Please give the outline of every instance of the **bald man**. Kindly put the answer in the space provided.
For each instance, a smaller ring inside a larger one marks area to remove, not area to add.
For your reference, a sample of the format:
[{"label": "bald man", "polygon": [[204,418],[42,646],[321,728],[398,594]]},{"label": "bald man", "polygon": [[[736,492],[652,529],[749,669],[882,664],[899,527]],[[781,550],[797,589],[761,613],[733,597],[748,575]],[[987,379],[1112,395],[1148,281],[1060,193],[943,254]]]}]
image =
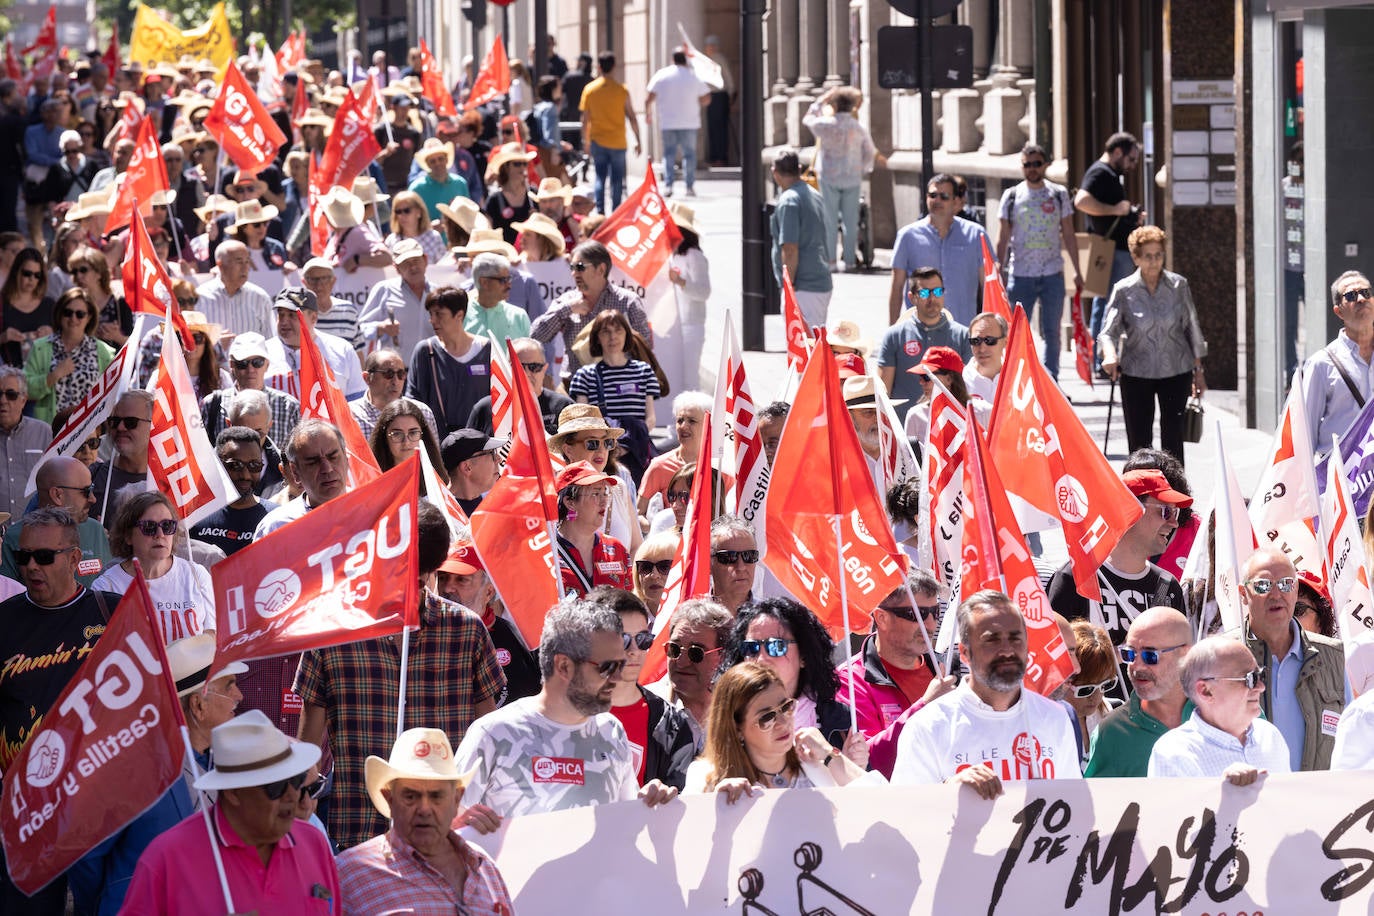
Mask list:
[{"label": "bald man", "polygon": [[1146,610],[1133,621],[1120,651],[1132,686],[1129,702],[1110,713],[1099,725],[1091,744],[1091,756],[1084,775],[1091,777],[1145,777],[1154,743],[1166,732],[1179,726],[1193,709],[1184,692],[1180,676],[1181,663],[1193,641],[1192,627],[1184,615],[1171,607],[1157,606]]},{"label": "bald man", "polygon": [[[82,556],[76,568],[76,579],[82,586],[89,586],[113,561],[105,530],[98,521],[89,517],[95,498],[91,475],[86,465],[73,457],[59,456],[47,460],[38,469],[35,480],[38,507],[58,507],[66,509],[76,519]],[[7,528],[3,543],[3,561],[0,565],[0,575],[18,580],[19,576],[13,553],[18,546],[22,524],[16,523]]]}]

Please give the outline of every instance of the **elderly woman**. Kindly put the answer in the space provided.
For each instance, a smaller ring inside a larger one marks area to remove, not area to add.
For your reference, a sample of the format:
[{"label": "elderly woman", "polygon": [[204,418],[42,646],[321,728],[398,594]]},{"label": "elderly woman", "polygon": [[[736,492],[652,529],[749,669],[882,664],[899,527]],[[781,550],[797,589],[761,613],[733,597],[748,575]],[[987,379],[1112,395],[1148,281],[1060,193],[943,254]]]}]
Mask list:
[{"label": "elderly woman", "polygon": [[97,337],[117,349],[126,341],[133,328],[133,315],[125,299],[114,294],[111,283],[110,267],[104,255],[95,249],[83,246],[77,249],[68,259],[68,269],[76,286],[85,290],[98,311]]},{"label": "elderly woman", "polygon": [[631,358],[628,351],[632,329],[624,313],[609,309],[600,313],[591,324],[589,341],[591,358],[598,361],[581,368],[575,373],[568,391],[577,403],[596,403],[607,418],[616,420],[628,435],[624,460],[636,480],[641,478],[651,458],[652,442],[649,434],[655,425],[654,401],[662,389],[650,363]]},{"label": "elderly woman", "polygon": [[618,483],[616,478],[598,472],[587,462],[574,462],[558,473],[555,480],[558,496],[557,554],[564,588],[568,594],[584,595],[596,586],[609,585],[618,588],[629,588],[631,584],[631,567],[628,549],[618,539],[602,533],[610,500],[610,488]]},{"label": "elderly woman", "polygon": [[673,399],[674,422],[678,445],[652,460],[641,482],[638,509],[646,525],[652,521],[650,501],[656,496],[665,497],[671,479],[688,464],[695,464],[699,457],[703,423],[706,412],[713,408],[713,398],[702,391],[684,391]]},{"label": "elderly woman", "polygon": [[661,532],[645,538],[635,553],[634,566],[634,593],[650,610],[657,611],[662,601],[667,579],[680,538],[675,532]]},{"label": "elderly woman", "polygon": [[165,643],[215,628],[215,608],[210,574],[203,568],[175,552],[187,553],[187,539],[171,501],[159,490],[129,494],[119,502],[109,534],[112,553],[123,560],[107,569],[92,585],[92,589],[124,594],[133,582],[134,560],[138,561],[147,580],[162,637]]},{"label": "elderly woman", "polygon": [[6,364],[19,368],[24,366],[30,350],[35,342],[52,334],[54,325],[53,313],[54,299],[47,295],[47,274],[42,255],[37,248],[23,248],[16,256],[0,290],[0,327],[4,327],[0,351]]},{"label": "elderly woman", "polygon": [[828,90],[813,102],[802,120],[816,139],[817,177],[825,205],[825,249],[831,270],[835,269],[836,236],[839,224],[843,223],[843,263],[847,271],[856,268],[856,245],[859,217],[859,200],[864,176],[872,170],[878,154],[869,132],[856,117],[864,99],[857,87],[838,86]]},{"label": "elderly woman", "polygon": [[616,477],[621,484],[611,490],[611,505],[608,511],[604,532],[617,538],[632,551],[637,549],[643,534],[634,512],[635,484],[628,470],[617,461],[618,441],[626,432],[607,423],[597,407],[573,404],[559,412],[557,428],[549,443],[550,449],[569,463],[586,461],[596,471]]},{"label": "elderly woman", "polygon": [[1086,767],[1091,751],[1091,739],[1101,721],[1113,708],[1106,694],[1116,688],[1120,671],[1118,656],[1107,632],[1085,620],[1077,620],[1071,624],[1081,671],[1072,678],[1064,697],[1075,712],[1082,750],[1080,768]]},{"label": "elderly woman", "polygon": [[538,156],[537,152],[527,152],[523,144],[519,142],[508,142],[499,147],[490,157],[487,168],[487,177],[489,182],[494,179],[498,187],[487,199],[483,207],[492,227],[501,230],[505,241],[513,245],[516,241],[518,233],[514,226],[516,222],[527,220],[537,207],[529,191],[528,163]]},{"label": "elderly woman", "polygon": [[789,696],[781,678],[772,668],[756,662],[746,662],[725,670],[713,688],[705,751],[689,768],[684,792],[722,792],[731,804],[761,788],[819,788],[843,786],[863,777],[864,770],[834,750],[817,728],[793,729],[797,701]]},{"label": "elderly woman", "polygon": [[405,239],[414,239],[422,246],[430,265],[435,264],[447,254],[444,237],[432,227],[426,203],[415,191],[406,190],[396,193],[392,203],[390,227],[391,231],[385,239],[386,246],[394,252],[396,244]]},{"label": "elderly woman", "polygon": [[114,350],[93,336],[96,325],[96,311],[84,289],[77,287],[64,292],[52,310],[57,331],[34,342],[25,365],[30,400],[34,405],[34,417],[50,423],[58,411],[69,410],[77,406],[94,386],[114,356]]},{"label": "elderly woman", "polygon": [[1113,287],[1098,344],[1102,357],[1102,371],[1121,384],[1123,417],[1130,451],[1152,446],[1156,401],[1160,411],[1160,441],[1162,448],[1184,461],[1183,439],[1185,408],[1189,396],[1200,396],[1206,389],[1202,360],[1208,353],[1186,278],[1164,269],[1166,234],[1156,226],[1141,226],[1128,236],[1129,252],[1138,269]]}]

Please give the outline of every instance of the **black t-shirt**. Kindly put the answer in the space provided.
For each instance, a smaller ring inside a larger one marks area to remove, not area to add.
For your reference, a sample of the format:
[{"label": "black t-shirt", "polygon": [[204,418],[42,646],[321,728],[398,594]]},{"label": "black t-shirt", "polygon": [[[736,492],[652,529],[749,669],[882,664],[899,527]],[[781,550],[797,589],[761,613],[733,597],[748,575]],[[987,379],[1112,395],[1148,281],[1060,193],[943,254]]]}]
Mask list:
[{"label": "black t-shirt", "polygon": [[[554,390],[546,389],[538,395],[538,404],[545,429],[550,436],[557,432],[559,414],[564,408],[573,404],[571,397]],[[489,396],[478,401],[473,407],[467,426],[474,429],[482,430],[489,436],[494,434],[491,399]]]},{"label": "black t-shirt", "polygon": [[514,223],[526,221],[536,208],[534,201],[527,193],[524,200],[514,205],[506,198],[503,192],[497,191],[487,198],[483,208],[492,227],[502,231],[504,240],[509,244],[514,245],[519,233],[513,228]]},{"label": "black t-shirt", "polygon": [[[1098,159],[1086,170],[1081,187],[1103,205],[1114,206],[1126,199],[1122,177],[1107,164]],[[1116,241],[1118,250],[1128,250],[1127,237],[1138,226],[1138,215],[1134,211],[1122,217],[1111,216],[1101,217],[1087,216],[1087,227],[1091,233],[1101,236],[1109,236]]]},{"label": "black t-shirt", "polygon": [[[1153,606],[1170,606],[1184,613],[1185,604],[1181,587],[1173,576],[1152,563],[1138,576],[1127,575],[1104,563],[1099,572],[1098,578],[1102,593],[1101,617],[1114,646],[1123,645],[1129,627],[1136,617]],[[1051,576],[1046,592],[1052,608],[1070,620],[1085,619],[1095,623],[1091,602],[1077,592],[1070,563],[1066,563]]]},{"label": "black t-shirt", "polygon": [[259,499],[254,506],[244,509],[237,509],[227,506],[208,516],[191,528],[190,538],[221,548],[227,557],[252,543],[254,531],[258,523],[268,512],[277,507],[275,503]]},{"label": "black t-shirt", "polygon": [[539,693],[542,685],[537,656],[523,644],[510,622],[498,615],[488,629],[507,683],[505,698],[501,705],[506,705],[516,700]]},{"label": "black t-shirt", "polygon": [[99,601],[91,590],[82,588],[69,603],[55,608],[39,607],[22,593],[0,603],[0,689],[0,771],[6,768],[82,664],[104,630],[107,619],[119,602],[121,596],[102,592]]},{"label": "black t-shirt", "polygon": [[88,516],[102,522],[107,530],[111,527],[103,520],[102,515],[107,504],[105,493],[108,479],[113,475],[113,485],[110,491],[108,502],[110,515],[112,520],[119,491],[127,486],[136,485],[142,490],[153,489],[146,474],[138,475],[123,471],[109,462],[100,461],[91,467],[92,482],[96,501],[90,510]]},{"label": "black t-shirt", "polygon": [[454,497],[465,513],[470,516],[480,505],[483,499],[483,495],[477,497],[468,499]]},{"label": "black t-shirt", "polygon": [[409,183],[409,174],[413,159],[422,142],[421,134],[408,125],[391,123],[390,136],[385,126],[374,129],[374,137],[384,150],[393,137],[399,148],[391,155],[381,161],[381,165],[387,192],[393,195],[407,188]]}]

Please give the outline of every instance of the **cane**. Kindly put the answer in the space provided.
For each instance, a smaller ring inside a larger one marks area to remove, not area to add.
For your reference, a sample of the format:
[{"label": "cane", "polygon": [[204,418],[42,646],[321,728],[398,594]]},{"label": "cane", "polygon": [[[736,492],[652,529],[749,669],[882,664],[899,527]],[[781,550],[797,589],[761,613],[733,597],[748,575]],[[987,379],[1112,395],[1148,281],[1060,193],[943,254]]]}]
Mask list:
[{"label": "cane", "polygon": [[1110,434],[1110,427],[1117,379],[1114,375],[1111,380],[1106,428],[1102,444],[1104,455],[1107,454]]}]

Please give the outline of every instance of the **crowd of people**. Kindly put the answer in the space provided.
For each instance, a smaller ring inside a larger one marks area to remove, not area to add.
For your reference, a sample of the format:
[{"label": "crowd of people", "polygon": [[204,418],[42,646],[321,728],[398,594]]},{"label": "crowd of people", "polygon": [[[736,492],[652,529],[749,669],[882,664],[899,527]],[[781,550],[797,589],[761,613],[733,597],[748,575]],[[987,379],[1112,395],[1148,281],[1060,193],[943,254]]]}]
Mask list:
[{"label": "crowd of people", "polygon": [[[23,94],[14,80],[0,80],[0,127],[24,149],[26,168],[0,171],[14,198],[0,209],[0,444],[6,461],[1,616],[0,770],[10,764],[96,641],[139,566],[147,579],[197,762],[160,802],[33,898],[0,879],[0,912],[62,913],[69,888],[78,913],[218,913],[215,855],[239,911],[372,913],[405,908],[510,914],[511,897],[493,860],[469,839],[524,815],[634,799],[658,809],[684,793],[720,792],[732,804],[772,789],[957,782],[990,799],[1009,781],[1040,778],[1210,776],[1248,785],[1263,773],[1374,766],[1374,746],[1360,730],[1371,703],[1353,700],[1326,582],[1305,580],[1283,552],[1259,548],[1241,570],[1242,630],[1222,633],[1214,596],[1181,586],[1182,560],[1201,533],[1182,459],[1181,401],[1202,390],[1206,348],[1185,278],[1163,269],[1167,238],[1125,199],[1120,179],[1140,150],[1131,135],[1114,135],[1075,196],[1044,178],[1046,150],[1029,143],[1021,154],[1026,178],[1002,198],[998,246],[1013,301],[1041,309],[1045,369],[1057,377],[1064,275],[1075,209],[1120,246],[1110,294],[1091,310],[1102,373],[1120,381],[1132,453],[1120,478],[1144,509],[1100,569],[1101,602],[1080,596],[1070,566],[1045,571],[1045,584],[1074,672],[1052,697],[1026,690],[1026,621],[1005,594],[983,590],[954,604],[934,574],[916,565],[874,609],[868,633],[833,635],[764,568],[754,525],[722,508],[723,479],[701,447],[711,392],[665,390],[643,301],[612,280],[612,252],[591,234],[623,197],[628,140],[640,127],[612,54],[519,86],[501,103],[444,118],[424,96],[417,48],[404,71],[375,56],[370,72],[386,102],[376,161],[352,185],[323,195],[328,246],[311,251],[305,174],[322,151],[348,80],[311,61],[283,75],[274,115],[290,140],[274,164],[251,175],[221,161],[219,141],[201,124],[218,87],[201,61],[108,71],[100,61],[70,62]],[[464,513],[480,513],[510,446],[494,426],[492,355],[512,344],[556,463],[556,554],[566,599],[548,611],[536,645],[512,621],[521,594],[498,594],[467,529],[455,529],[428,491],[417,513],[419,624],[405,655],[389,637],[217,668],[210,567],[344,494],[352,459],[339,427],[301,414],[299,375],[304,337],[313,337],[380,469],[422,452]],[[891,325],[876,347],[830,308],[831,273],[852,268],[858,183],[882,158],[855,117],[863,96],[840,88],[818,98],[805,120],[826,151],[816,192],[792,149],[776,157],[775,265],[788,270],[807,323],[827,327],[850,416],[876,481],[882,481],[879,386],[905,411],[906,432],[920,448],[935,380],[984,417],[995,396],[1009,329],[1005,316],[981,309],[983,228],[961,216],[967,190],[959,177],[938,173],[927,183],[927,215],[900,230],[892,260]],[[139,333],[118,276],[127,236],[103,231],[133,146],[118,118],[131,105],[158,121],[172,191],[153,201],[149,231],[192,335],[186,356],[208,436],[235,492],[227,505],[188,526],[148,474],[154,395],[138,386],[118,393],[104,425],[71,455],[39,459],[121,347],[134,347],[140,385],[158,366],[162,329]],[[696,129],[720,100],[679,55],[647,85],[665,151],[662,185],[684,242],[665,269],[677,290],[688,362],[699,362],[711,282],[691,209],[675,195],[675,153],[681,152],[685,197],[695,194]],[[1371,393],[1374,303],[1367,278],[1349,271],[1331,286],[1341,336],[1307,363],[1306,397],[1314,447],[1344,431]],[[679,603],[668,620],[664,677],[642,677],[698,474],[711,473],[710,592]],[[905,479],[884,494],[894,530],[915,532],[920,479]],[[546,303],[527,267],[566,259],[574,287]],[[361,304],[332,295],[341,274],[394,267]],[[756,419],[766,461],[773,462],[790,405],[764,404]],[[594,185],[565,183],[577,146],[592,158]],[[957,654],[935,651],[943,615],[955,614]],[[252,278],[272,270],[301,276],[272,295]],[[580,144],[550,135],[571,110],[582,121]],[[263,88],[257,61],[241,59],[244,77]],[[310,96],[304,118],[288,117],[297,92]],[[402,698],[410,727],[391,743]],[[1151,447],[1158,401],[1163,449]]]}]

